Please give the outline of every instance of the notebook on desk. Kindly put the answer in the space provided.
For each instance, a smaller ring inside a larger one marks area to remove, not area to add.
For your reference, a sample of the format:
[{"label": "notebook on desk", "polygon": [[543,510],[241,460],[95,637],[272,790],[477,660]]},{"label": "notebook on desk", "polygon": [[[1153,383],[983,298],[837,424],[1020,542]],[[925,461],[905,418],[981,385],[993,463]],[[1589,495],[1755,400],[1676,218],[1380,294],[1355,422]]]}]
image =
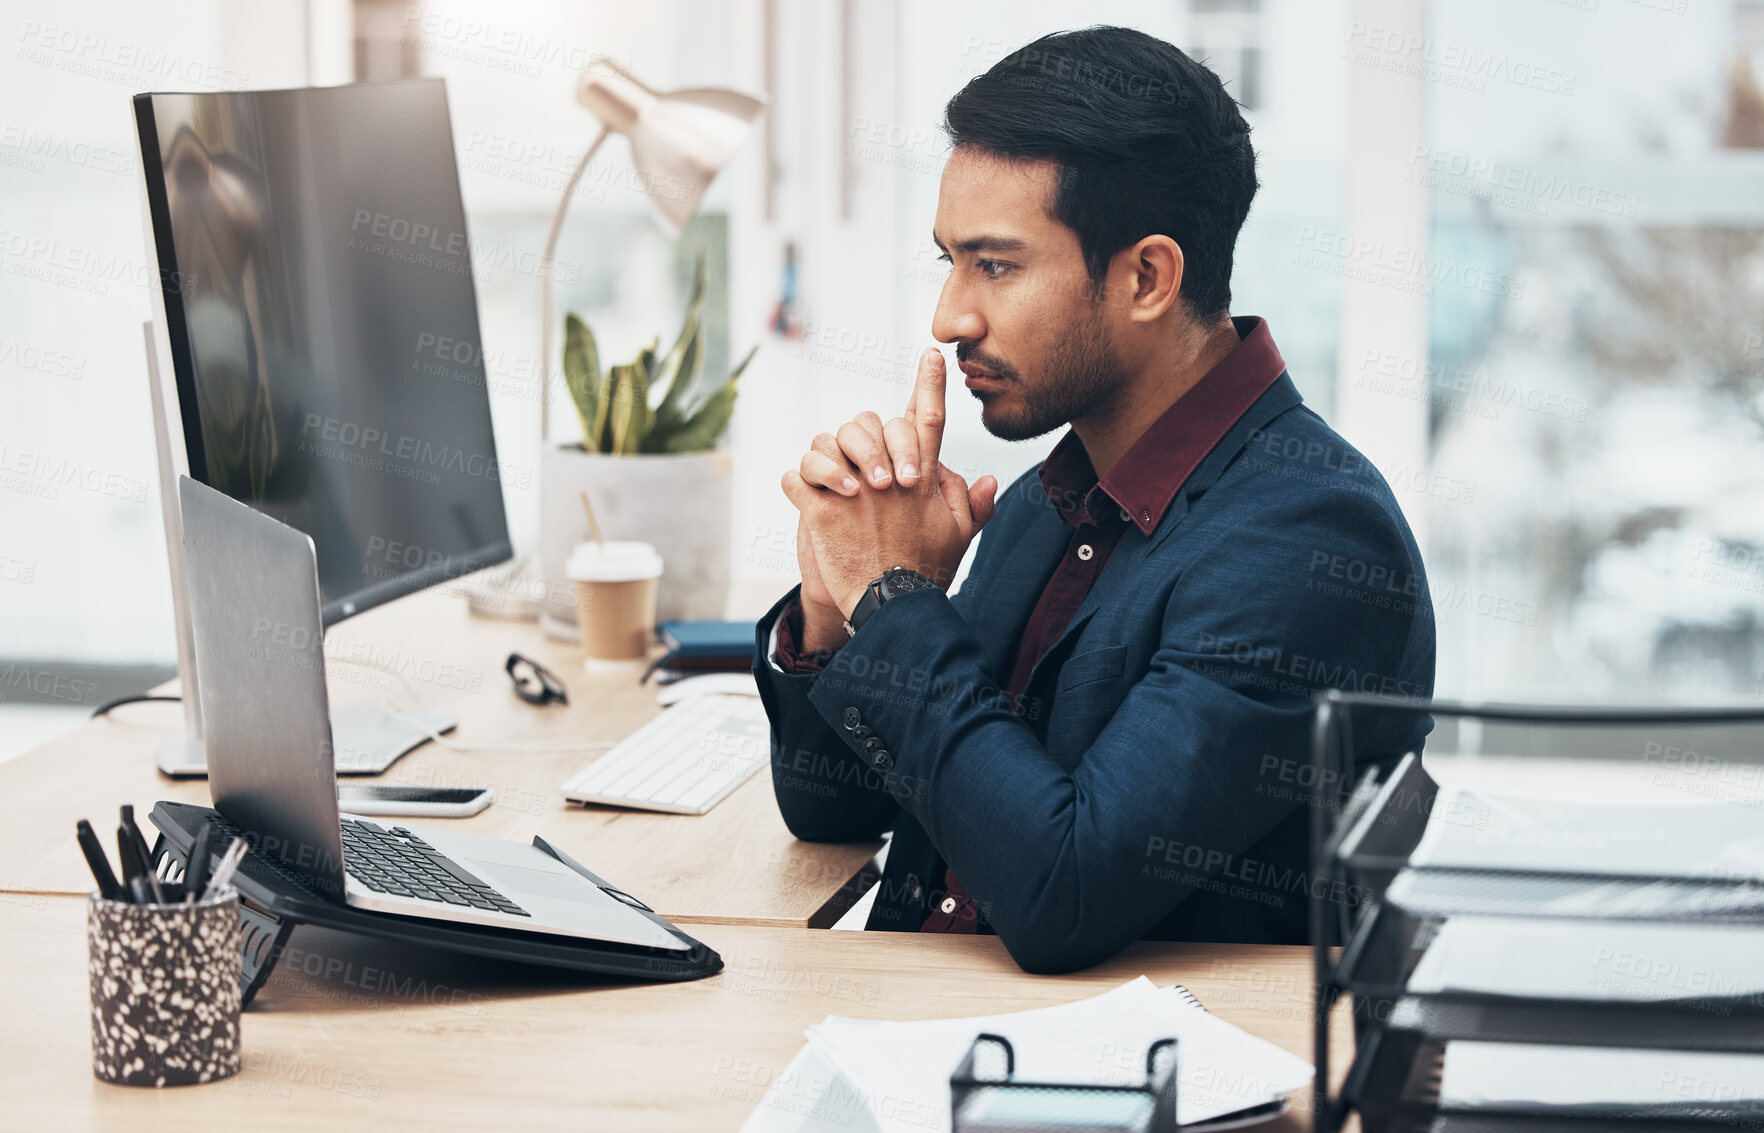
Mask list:
[{"label": "notebook on desk", "polygon": [[688,619],[667,621],[657,624],[656,635],[668,652],[653,662],[643,674],[642,683],[647,683],[653,675],[664,682],[703,672],[740,672],[750,669],[755,652],[754,622],[745,621]]},{"label": "notebook on desk", "polygon": [[753,621],[711,620],[671,620],[658,623],[657,636],[673,658],[685,662],[721,661],[751,663],[755,649],[755,629]]}]

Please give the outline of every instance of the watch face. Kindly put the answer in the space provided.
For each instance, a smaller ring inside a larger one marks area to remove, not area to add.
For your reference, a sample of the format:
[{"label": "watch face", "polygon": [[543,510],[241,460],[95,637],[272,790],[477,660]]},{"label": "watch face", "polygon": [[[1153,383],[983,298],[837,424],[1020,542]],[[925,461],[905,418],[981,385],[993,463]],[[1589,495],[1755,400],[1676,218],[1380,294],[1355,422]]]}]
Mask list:
[{"label": "watch face", "polygon": [[935,588],[935,584],[928,578],[917,572],[902,568],[886,572],[882,582],[882,588],[889,596],[924,589]]}]

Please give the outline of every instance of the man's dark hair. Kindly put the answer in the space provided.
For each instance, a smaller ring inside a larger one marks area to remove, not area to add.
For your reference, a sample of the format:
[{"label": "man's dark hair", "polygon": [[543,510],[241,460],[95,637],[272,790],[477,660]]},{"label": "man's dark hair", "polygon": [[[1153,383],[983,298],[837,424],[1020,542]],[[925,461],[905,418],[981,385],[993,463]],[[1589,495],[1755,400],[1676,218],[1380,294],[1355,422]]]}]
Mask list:
[{"label": "man's dark hair", "polygon": [[970,147],[1011,159],[1053,159],[1060,171],[1050,216],[1076,232],[1092,282],[1101,284],[1113,255],[1150,234],[1168,235],[1183,249],[1185,265],[1179,294],[1196,318],[1210,322],[1228,312],[1234,244],[1258,185],[1248,125],[1216,74],[1169,43],[1131,28],[1100,26],[1048,35],[1022,47],[971,81],[947,103],[944,128],[955,148]]}]

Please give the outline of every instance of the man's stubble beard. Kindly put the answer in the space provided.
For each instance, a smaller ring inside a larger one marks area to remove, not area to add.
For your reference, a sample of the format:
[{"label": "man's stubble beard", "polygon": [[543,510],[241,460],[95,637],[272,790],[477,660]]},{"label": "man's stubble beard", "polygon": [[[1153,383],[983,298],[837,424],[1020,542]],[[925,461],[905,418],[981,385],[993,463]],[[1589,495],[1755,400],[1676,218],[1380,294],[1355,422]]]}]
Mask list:
[{"label": "man's stubble beard", "polygon": [[1079,418],[1097,416],[1119,392],[1122,376],[1119,356],[1106,334],[1099,314],[1094,316],[1069,335],[1041,369],[1037,383],[1024,382],[1019,375],[1011,375],[1020,396],[1021,412],[1008,417],[986,411],[1000,402],[998,394],[983,403],[982,424],[993,435],[1005,441],[1021,441],[1036,438]]}]

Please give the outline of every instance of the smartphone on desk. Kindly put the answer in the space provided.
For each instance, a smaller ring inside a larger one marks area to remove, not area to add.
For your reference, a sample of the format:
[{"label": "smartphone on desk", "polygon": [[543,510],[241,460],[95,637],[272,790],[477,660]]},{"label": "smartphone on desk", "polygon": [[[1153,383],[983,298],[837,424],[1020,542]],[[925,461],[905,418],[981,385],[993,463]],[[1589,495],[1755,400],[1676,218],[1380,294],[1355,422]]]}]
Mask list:
[{"label": "smartphone on desk", "polygon": [[491,788],[340,784],[338,788],[339,809],[347,814],[413,817],[466,817],[480,812],[491,803],[495,795]]}]

